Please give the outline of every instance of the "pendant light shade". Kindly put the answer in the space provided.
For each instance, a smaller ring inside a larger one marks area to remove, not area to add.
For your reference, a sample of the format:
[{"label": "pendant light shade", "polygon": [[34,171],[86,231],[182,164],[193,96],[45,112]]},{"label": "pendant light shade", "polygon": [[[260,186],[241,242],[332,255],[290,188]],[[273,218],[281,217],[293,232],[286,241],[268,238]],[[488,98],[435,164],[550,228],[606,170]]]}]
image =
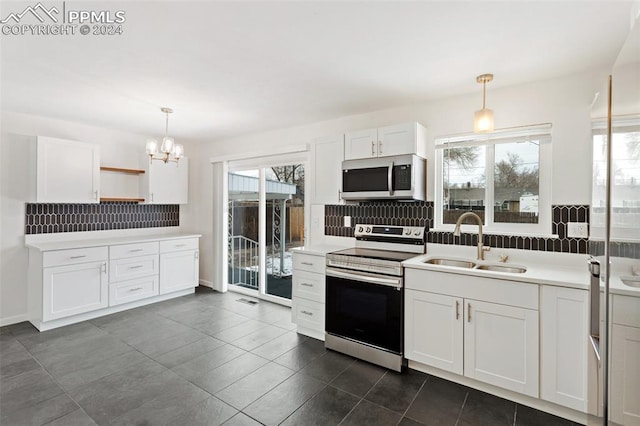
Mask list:
[{"label": "pendant light shade", "polygon": [[476,111],[474,117],[474,133],[486,133],[494,131],[494,121],[493,110],[486,108],[485,102],[486,100],[486,83],[493,81],[493,74],[483,74],[476,77],[476,82],[483,84],[483,88],[482,109]]}]

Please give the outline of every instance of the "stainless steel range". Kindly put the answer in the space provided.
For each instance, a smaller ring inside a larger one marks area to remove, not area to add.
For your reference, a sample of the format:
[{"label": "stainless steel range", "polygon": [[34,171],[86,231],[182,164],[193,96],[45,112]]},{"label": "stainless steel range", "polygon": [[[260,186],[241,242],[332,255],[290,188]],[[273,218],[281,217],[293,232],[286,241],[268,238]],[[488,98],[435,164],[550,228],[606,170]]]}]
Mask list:
[{"label": "stainless steel range", "polygon": [[377,364],[396,371],[401,371],[404,364],[403,353],[404,299],[403,268],[401,262],[425,252],[424,237],[425,227],[412,227],[358,224],[355,229],[356,247],[327,254],[326,281],[326,306],[325,347]]}]

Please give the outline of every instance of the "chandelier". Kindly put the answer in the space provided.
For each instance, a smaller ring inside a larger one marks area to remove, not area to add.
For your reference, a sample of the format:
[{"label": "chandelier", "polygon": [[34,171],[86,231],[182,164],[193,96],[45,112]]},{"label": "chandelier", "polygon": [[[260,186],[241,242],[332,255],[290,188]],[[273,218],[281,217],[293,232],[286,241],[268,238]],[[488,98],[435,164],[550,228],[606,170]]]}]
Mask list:
[{"label": "chandelier", "polygon": [[165,130],[165,134],[159,147],[157,140],[153,139],[148,140],[146,144],[146,152],[149,156],[151,164],[154,159],[165,162],[163,163],[174,162],[178,162],[184,155],[184,148],[182,144],[176,144],[174,138],[168,136],[168,128],[169,114],[174,113],[171,108],[164,107],[160,109],[166,115]]}]

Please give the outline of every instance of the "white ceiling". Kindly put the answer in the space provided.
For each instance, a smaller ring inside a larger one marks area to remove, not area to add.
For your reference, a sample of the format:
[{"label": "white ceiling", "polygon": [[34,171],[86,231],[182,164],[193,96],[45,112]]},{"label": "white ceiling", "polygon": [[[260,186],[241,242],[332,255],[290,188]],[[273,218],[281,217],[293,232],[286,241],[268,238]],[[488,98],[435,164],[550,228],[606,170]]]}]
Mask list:
[{"label": "white ceiling", "polygon": [[[474,76],[491,71],[496,77],[487,90],[611,66],[629,30],[631,4],[627,1],[479,1],[457,2],[432,1],[414,2],[165,2],[67,2],[67,8],[97,10],[126,11],[123,36],[1,36],[1,107],[5,110],[52,117],[143,134],[162,134],[165,119],[159,109],[162,105],[176,109],[170,121],[170,133],[179,138],[208,141],[232,135],[303,124],[427,100],[477,91],[480,103],[480,88]],[[1,2],[0,19],[35,3]],[[54,1],[45,5],[62,5]]]}]

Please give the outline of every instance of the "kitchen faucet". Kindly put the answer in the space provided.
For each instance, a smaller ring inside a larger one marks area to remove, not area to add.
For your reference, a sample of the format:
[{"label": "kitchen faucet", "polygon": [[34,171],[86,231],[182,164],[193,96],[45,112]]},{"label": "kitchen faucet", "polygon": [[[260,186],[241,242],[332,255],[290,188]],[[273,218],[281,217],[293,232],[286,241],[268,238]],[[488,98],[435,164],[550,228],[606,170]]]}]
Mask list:
[{"label": "kitchen faucet", "polygon": [[483,244],[483,234],[482,230],[483,224],[483,220],[476,214],[472,212],[464,212],[458,219],[455,226],[454,233],[453,231],[454,236],[460,236],[461,228],[461,224],[463,220],[467,217],[473,217],[477,222],[479,228],[478,235],[478,241],[477,260],[484,260],[484,251],[489,251],[491,247],[485,247]]}]

